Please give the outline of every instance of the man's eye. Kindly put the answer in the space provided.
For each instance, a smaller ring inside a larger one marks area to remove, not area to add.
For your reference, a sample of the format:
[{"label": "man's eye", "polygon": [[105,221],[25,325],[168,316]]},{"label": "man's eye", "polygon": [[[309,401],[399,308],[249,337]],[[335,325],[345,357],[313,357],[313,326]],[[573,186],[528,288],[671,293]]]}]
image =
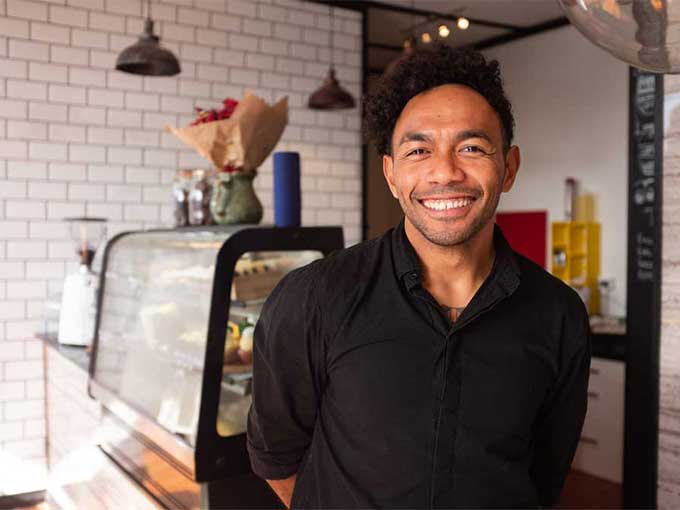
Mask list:
[{"label": "man's eye", "polygon": [[421,148],[417,148],[415,149],[414,149],[408,153],[407,152],[407,156],[416,155],[420,155],[425,153],[426,151],[425,149]]},{"label": "man's eye", "polygon": [[460,149],[464,152],[477,153],[484,153],[486,152],[479,147],[477,146],[467,146]]}]

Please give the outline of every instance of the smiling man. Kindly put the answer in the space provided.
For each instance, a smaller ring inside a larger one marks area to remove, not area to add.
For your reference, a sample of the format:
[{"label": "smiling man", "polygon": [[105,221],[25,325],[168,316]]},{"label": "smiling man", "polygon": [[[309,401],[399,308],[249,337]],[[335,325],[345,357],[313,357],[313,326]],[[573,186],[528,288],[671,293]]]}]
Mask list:
[{"label": "smiling man", "polygon": [[493,220],[500,196],[512,189],[520,164],[519,148],[512,145],[514,122],[496,61],[487,62],[482,55],[438,45],[402,60],[365,101],[365,125],[382,156],[386,183],[404,211],[404,220],[382,236],[341,251],[288,274],[269,296],[255,331],[253,404],[248,419],[248,447],[254,471],[269,482],[285,504],[297,508],[532,508],[556,504],[578,442],[586,410],[590,354],[588,315],[576,292],[511,249]]}]

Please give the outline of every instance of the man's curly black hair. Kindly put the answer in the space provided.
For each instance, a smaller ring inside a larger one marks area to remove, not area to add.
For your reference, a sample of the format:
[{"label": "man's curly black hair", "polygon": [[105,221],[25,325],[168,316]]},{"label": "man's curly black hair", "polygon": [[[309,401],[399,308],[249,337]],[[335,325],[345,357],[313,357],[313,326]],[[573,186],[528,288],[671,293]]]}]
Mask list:
[{"label": "man's curly black hair", "polygon": [[442,43],[434,43],[431,49],[420,50],[398,62],[395,67],[383,76],[374,91],[367,96],[364,102],[364,130],[369,139],[373,140],[380,155],[390,155],[392,151],[391,141],[395,124],[402,111],[410,99],[427,90],[446,84],[458,84],[468,86],[483,96],[499,116],[503,132],[504,149],[509,148],[513,138],[514,120],[510,103],[505,95],[500,74],[499,63],[495,60],[487,61],[481,53],[470,50],[454,49]]}]

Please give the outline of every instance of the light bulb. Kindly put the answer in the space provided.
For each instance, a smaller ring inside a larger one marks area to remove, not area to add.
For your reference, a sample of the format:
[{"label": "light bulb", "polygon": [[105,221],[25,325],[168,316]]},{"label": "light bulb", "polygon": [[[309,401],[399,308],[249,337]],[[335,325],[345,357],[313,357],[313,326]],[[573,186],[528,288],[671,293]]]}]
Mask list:
[{"label": "light bulb", "polygon": [[464,30],[468,29],[470,25],[470,23],[468,19],[463,17],[459,17],[457,21],[457,25],[459,29]]},{"label": "light bulb", "polygon": [[425,32],[421,35],[421,39],[423,43],[430,43],[432,39],[431,38],[430,34],[426,32]]},{"label": "light bulb", "polygon": [[449,36],[450,32],[449,28],[445,25],[440,25],[438,28],[438,32],[440,36],[440,37],[444,37],[444,38]]}]

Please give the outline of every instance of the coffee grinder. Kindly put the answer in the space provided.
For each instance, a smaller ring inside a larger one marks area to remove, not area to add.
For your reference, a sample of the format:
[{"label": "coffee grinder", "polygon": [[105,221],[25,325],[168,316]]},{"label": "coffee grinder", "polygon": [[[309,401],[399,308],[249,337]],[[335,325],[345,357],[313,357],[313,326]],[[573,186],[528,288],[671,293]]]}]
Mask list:
[{"label": "coffee grinder", "polygon": [[70,224],[70,233],[80,261],[79,268],[73,273],[66,276],[64,283],[60,312],[58,336],[58,341],[62,344],[85,346],[90,345],[93,337],[98,281],[98,277],[90,268],[97,248],[105,237],[106,220],[102,218],[84,218],[68,218],[63,220]]}]

